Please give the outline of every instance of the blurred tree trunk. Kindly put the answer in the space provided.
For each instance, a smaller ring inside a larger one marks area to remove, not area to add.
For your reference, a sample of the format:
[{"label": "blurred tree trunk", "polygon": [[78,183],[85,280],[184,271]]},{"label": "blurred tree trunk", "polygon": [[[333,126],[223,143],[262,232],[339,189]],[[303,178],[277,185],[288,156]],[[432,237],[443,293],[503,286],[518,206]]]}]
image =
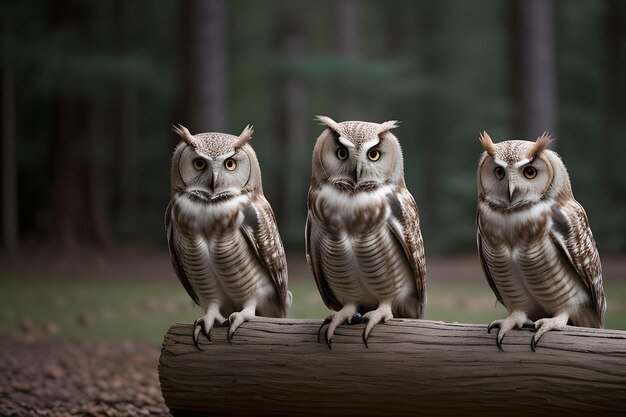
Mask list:
[{"label": "blurred tree trunk", "polygon": [[611,156],[615,148],[616,134],[624,124],[623,114],[625,110],[621,104],[623,95],[626,91],[626,86],[624,75],[626,68],[625,52],[626,32],[623,20],[626,16],[626,8],[623,1],[613,0],[607,0],[605,14],[605,29],[607,58],[605,64],[605,79],[606,108],[604,112],[606,116],[605,131],[597,136],[598,144],[598,159],[597,164],[598,174],[597,189],[595,194],[598,198],[594,198],[594,203],[605,211],[610,206],[613,197],[620,194],[614,173],[619,173],[615,169],[621,165],[619,159]]},{"label": "blurred tree trunk", "polygon": [[[118,192],[117,205],[123,225],[129,222],[137,216],[138,204],[138,190],[137,145],[139,132],[138,123],[138,91],[134,81],[124,79],[119,87],[117,99],[119,112],[119,134],[115,136],[116,140],[115,147],[116,158],[115,162],[117,175],[116,179]],[[136,2],[122,0],[118,0],[117,5],[119,28],[117,40],[120,53],[125,54],[131,54],[134,48],[136,35],[135,26],[135,19],[137,11]]]},{"label": "blurred tree trunk", "polygon": [[13,60],[11,56],[13,49],[13,29],[8,21],[4,21],[3,33],[2,90],[2,199],[2,243],[5,250],[12,251],[16,249],[19,237],[18,216],[17,173],[16,132],[16,77]]},{"label": "blurred tree trunk", "polygon": [[[307,184],[303,180],[305,176],[302,169],[304,157],[301,152],[306,149],[307,137],[307,127],[310,116],[307,110],[308,96],[306,85],[298,76],[289,74],[278,79],[277,123],[279,134],[280,148],[283,153],[283,163],[280,168],[282,173],[278,177],[280,183],[278,199],[277,214],[280,222],[290,230],[296,228],[302,217],[302,213],[306,212],[306,196]],[[278,21],[276,36],[279,53],[285,60],[293,61],[306,54],[306,42],[304,30],[303,10],[307,3],[290,0],[283,0],[280,5],[280,17]],[[284,175],[285,171],[291,174]]]},{"label": "blurred tree trunk", "polygon": [[189,120],[188,125],[192,133],[211,131],[226,132],[228,128],[228,94],[226,32],[227,4],[225,0],[186,0],[185,5],[185,26],[187,30],[187,57],[185,83],[185,96],[187,112]]},{"label": "blurred tree trunk", "polygon": [[[361,34],[360,30],[361,10],[361,4],[359,0],[336,0],[333,2],[335,9],[335,38],[336,52],[341,59],[348,61],[355,61],[360,57],[361,51]],[[351,120],[364,120],[361,107],[351,91],[346,91],[345,89],[339,92],[337,99],[339,108],[336,111],[336,115],[332,116],[338,121]],[[351,74],[343,74],[342,77],[349,77]],[[343,83],[349,83],[349,79],[345,79]]]},{"label": "blurred tree trunk", "polygon": [[[444,104],[439,94],[440,89],[433,88],[427,90],[422,94],[418,108],[421,126],[421,133],[426,139],[422,142],[426,147],[421,160],[421,172],[423,195],[426,197],[419,200],[421,221],[425,230],[438,230],[441,210],[437,209],[440,205],[442,186],[442,160],[439,156],[444,154],[445,144],[445,127]],[[445,42],[446,34],[446,29],[444,25],[445,6],[437,2],[420,3],[417,18],[417,29],[421,46],[419,59],[420,65],[420,72],[430,85],[434,85],[443,78],[443,74],[446,68],[446,62],[445,57],[447,53]]]},{"label": "blurred tree trunk", "polygon": [[94,172],[91,166],[92,159],[89,123],[92,119],[93,106],[87,99],[68,92],[58,92],[54,97],[55,128],[53,133],[52,154],[52,185],[51,236],[53,244],[68,248],[86,244],[101,244],[107,239],[101,234],[104,229],[98,222],[94,185]]},{"label": "blurred tree trunk", "polygon": [[512,0],[510,4],[511,24],[512,77],[513,93],[516,104],[514,123],[515,136],[529,140],[533,140],[545,131],[557,135],[557,95],[555,54],[554,43],[554,27],[553,4],[552,0]]},{"label": "blurred tree trunk", "polygon": [[[71,92],[65,88],[71,81],[62,79],[53,98],[55,128],[52,137],[52,196],[50,237],[53,245],[62,249],[70,249],[79,245],[84,246],[100,245],[107,241],[107,229],[106,212],[98,202],[97,177],[97,156],[94,151],[95,130],[101,129],[103,115],[101,109],[94,111],[94,100],[77,93]],[[79,2],[71,0],[65,0],[55,4],[53,11],[53,28],[58,31],[68,30],[74,25],[80,25],[92,18]]]}]

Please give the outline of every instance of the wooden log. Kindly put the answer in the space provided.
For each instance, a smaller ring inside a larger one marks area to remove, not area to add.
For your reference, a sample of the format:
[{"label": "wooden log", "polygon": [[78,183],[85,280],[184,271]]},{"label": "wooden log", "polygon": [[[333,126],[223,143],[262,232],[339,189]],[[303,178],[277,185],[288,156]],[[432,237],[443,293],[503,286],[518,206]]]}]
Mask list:
[{"label": "wooden log", "polygon": [[542,337],[535,353],[529,348],[533,332],[525,330],[511,330],[504,339],[502,352],[496,347],[495,334],[488,334],[485,325],[454,324],[421,320],[395,319],[375,327],[368,341],[369,349],[362,342],[363,324],[339,326],[334,337],[331,351],[324,342],[318,343],[318,329],[322,321],[256,318],[238,328],[231,346],[227,340],[225,327],[211,329],[211,341],[201,337],[200,351],[192,342],[192,326],[178,324],[171,327],[165,336],[160,360],[159,373],[163,398],[174,416],[201,415],[300,415],[304,416],[373,415],[383,416],[474,415],[490,416],[581,415],[589,416],[616,415],[626,412],[626,332],[621,331],[570,327],[563,331],[551,331]]}]

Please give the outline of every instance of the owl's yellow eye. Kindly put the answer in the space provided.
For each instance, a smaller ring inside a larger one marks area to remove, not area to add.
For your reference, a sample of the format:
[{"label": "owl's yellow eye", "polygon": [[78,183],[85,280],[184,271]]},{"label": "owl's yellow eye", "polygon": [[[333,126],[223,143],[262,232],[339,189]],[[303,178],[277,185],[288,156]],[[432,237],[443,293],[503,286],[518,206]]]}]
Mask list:
[{"label": "owl's yellow eye", "polygon": [[339,160],[346,160],[348,157],[348,151],[345,147],[341,147],[337,150],[336,154]]},{"label": "owl's yellow eye", "polygon": [[192,163],[194,168],[198,171],[202,171],[206,168],[207,164],[205,160],[200,158],[196,158],[198,159],[194,159]]},{"label": "owl's yellow eye", "polygon": [[229,158],[225,160],[224,165],[227,170],[232,171],[236,169],[236,165],[237,165],[235,160],[231,158]]},{"label": "owl's yellow eye", "polygon": [[499,180],[505,177],[505,171],[503,167],[499,166],[497,166],[494,171],[494,173],[497,179]]},{"label": "owl's yellow eye", "polygon": [[537,170],[535,167],[528,165],[523,169],[523,173],[526,178],[528,179],[532,179],[536,177],[537,175]]},{"label": "owl's yellow eye", "polygon": [[379,150],[375,149],[370,149],[367,154],[368,158],[372,161],[376,161],[380,159],[381,154]]}]

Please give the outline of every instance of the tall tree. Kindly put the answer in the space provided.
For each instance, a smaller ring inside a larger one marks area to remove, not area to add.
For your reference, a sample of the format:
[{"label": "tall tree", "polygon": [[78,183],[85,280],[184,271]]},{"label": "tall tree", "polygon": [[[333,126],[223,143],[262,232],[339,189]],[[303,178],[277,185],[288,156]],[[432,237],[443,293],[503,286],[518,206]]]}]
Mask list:
[{"label": "tall tree", "polygon": [[[51,238],[57,247],[66,248],[81,245],[99,245],[107,241],[108,231],[107,213],[99,203],[97,185],[97,164],[96,155],[93,151],[94,137],[101,115],[94,113],[94,103],[90,96],[83,91],[73,89],[73,80],[61,76],[53,98],[53,107],[55,124],[52,135],[52,153],[51,157],[52,173]],[[52,13],[52,21],[53,29],[61,33],[71,33],[92,22],[93,16],[89,9],[75,0],[65,0],[56,3]],[[70,43],[69,47],[74,47],[75,43]],[[73,42],[79,42],[76,37]]]},{"label": "tall tree", "polygon": [[554,40],[554,17],[552,0],[511,0],[511,39],[513,92],[517,109],[514,121],[514,130],[520,137],[531,139],[536,137],[545,131],[557,134],[557,97],[556,70]]},{"label": "tall tree", "polygon": [[[278,102],[276,114],[281,148],[284,155],[282,168],[291,175],[279,175],[280,182],[277,214],[280,218],[281,223],[286,225],[288,230],[298,230],[302,228],[297,226],[306,210],[306,187],[305,177],[302,171],[302,152],[306,149],[307,137],[307,128],[309,119],[308,104],[308,95],[306,86],[301,78],[294,74],[288,74],[278,78]],[[277,46],[280,55],[288,61],[292,62],[305,55],[306,51],[306,39],[304,31],[303,6],[307,3],[290,0],[282,0],[280,7],[280,15],[276,32]]]},{"label": "tall tree", "polygon": [[[597,136],[598,145],[597,164],[598,176],[596,184],[598,188],[595,194],[594,203],[600,210],[605,210],[609,207],[615,207],[620,205],[621,201],[611,201],[617,196],[623,195],[618,186],[620,175],[615,169],[621,166],[619,159],[614,159],[615,149],[619,149],[618,139],[620,131],[626,127],[623,116],[625,109],[623,105],[623,98],[626,91],[626,80],[624,76],[626,69],[626,29],[622,21],[626,15],[626,8],[623,1],[615,0],[606,0],[605,15],[604,19],[606,53],[604,84],[604,90],[606,99],[604,131]],[[611,216],[604,216],[608,224],[615,221]]]},{"label": "tall tree", "polygon": [[[359,0],[336,0],[333,2],[335,10],[335,38],[336,52],[338,56],[348,62],[355,62],[361,55],[361,34],[360,30],[361,16],[361,4]],[[360,120],[364,117],[361,113],[362,110],[352,92],[344,90],[338,100],[339,107],[336,111],[336,116],[338,121],[347,120]]]},{"label": "tall tree", "polygon": [[[136,215],[138,207],[138,169],[137,153],[139,129],[138,122],[139,115],[138,90],[136,83],[133,79],[127,78],[121,81],[117,98],[119,105],[119,134],[115,135],[116,143],[117,186],[119,192],[118,201],[118,208],[122,219],[131,219]],[[133,54],[135,48],[136,26],[135,17],[137,13],[137,1],[117,1],[117,10],[119,27],[117,41],[119,52],[126,55]]]},{"label": "tall tree", "polygon": [[185,10],[185,26],[187,30],[187,55],[185,96],[191,132],[218,131],[224,132],[228,130],[228,95],[226,31],[227,7],[227,0],[187,0]]},{"label": "tall tree", "polygon": [[12,55],[13,47],[13,27],[7,18],[3,23],[3,46],[2,75],[2,181],[2,242],[5,250],[12,251],[17,247],[19,234],[18,219],[17,179],[16,128],[16,76],[14,62]]},{"label": "tall tree", "polygon": [[[421,129],[423,137],[429,139],[423,142],[429,151],[424,154],[421,164],[422,170],[420,177],[423,179],[422,186],[424,198],[420,201],[425,233],[429,230],[438,230],[441,210],[436,209],[440,205],[443,185],[442,178],[442,159],[436,156],[445,154],[445,137],[444,104],[441,98],[441,90],[433,87],[426,90],[418,99]],[[441,80],[446,69],[446,53],[445,36],[446,30],[444,22],[445,14],[445,4],[438,2],[422,2],[417,11],[417,34],[420,40],[420,73],[432,86],[441,85],[436,81]]]}]

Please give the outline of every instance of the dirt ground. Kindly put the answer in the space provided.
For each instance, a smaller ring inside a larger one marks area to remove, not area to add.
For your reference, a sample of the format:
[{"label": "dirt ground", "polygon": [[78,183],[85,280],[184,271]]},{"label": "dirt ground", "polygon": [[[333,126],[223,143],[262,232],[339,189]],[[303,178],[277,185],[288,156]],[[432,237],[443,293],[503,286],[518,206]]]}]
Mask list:
[{"label": "dirt ground", "polygon": [[15,416],[99,416],[113,417],[120,416],[171,416],[162,399],[157,371],[159,352],[157,347],[138,342],[69,342],[42,340],[12,340],[0,341],[0,416]]}]

